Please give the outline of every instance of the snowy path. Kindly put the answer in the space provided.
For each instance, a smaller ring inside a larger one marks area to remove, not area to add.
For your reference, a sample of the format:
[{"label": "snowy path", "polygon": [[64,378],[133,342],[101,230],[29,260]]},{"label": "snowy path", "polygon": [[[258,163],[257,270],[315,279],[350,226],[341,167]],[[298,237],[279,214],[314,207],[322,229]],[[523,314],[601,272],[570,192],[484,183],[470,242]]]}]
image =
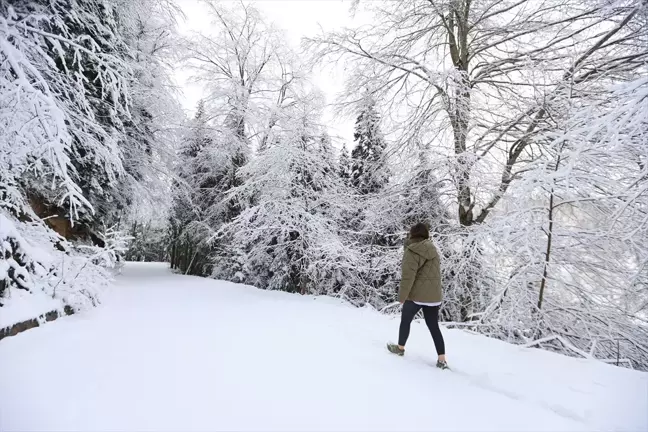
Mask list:
[{"label": "snowy path", "polygon": [[434,357],[431,339],[423,324],[414,324],[407,358],[398,358],[387,354],[383,343],[396,335],[398,322],[366,309],[358,310],[329,298],[314,298],[267,291],[217,281],[173,275],[161,264],[128,264],[118,282],[99,308],[56,321],[0,342],[0,429],[4,432],[23,430],[143,431],[150,430],[454,430],[458,431],[517,430],[648,430],[648,374],[510,345],[460,331],[445,331],[450,362],[458,371],[440,371],[430,366]]}]

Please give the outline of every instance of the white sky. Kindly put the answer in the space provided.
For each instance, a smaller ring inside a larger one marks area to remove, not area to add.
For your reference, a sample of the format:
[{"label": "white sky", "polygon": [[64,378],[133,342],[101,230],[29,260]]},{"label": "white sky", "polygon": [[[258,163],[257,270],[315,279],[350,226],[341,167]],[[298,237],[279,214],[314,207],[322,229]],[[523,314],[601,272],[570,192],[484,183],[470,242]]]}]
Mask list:
[{"label": "white sky", "polygon": [[[320,26],[326,31],[359,25],[360,16],[353,18],[350,12],[352,0],[259,0],[251,2],[265,15],[266,19],[285,31],[289,41],[296,50],[300,50],[301,37],[317,35],[320,31]],[[186,14],[186,20],[180,23],[180,31],[184,33],[188,31],[203,31],[208,32],[211,19],[199,0],[176,0]],[[341,91],[344,78],[344,71],[340,68],[327,68],[326,70],[316,71],[312,81],[324,92],[329,103],[333,101],[337,92]],[[350,148],[353,137],[353,125],[354,119],[336,117],[330,108],[325,113],[323,121],[328,127],[337,147],[345,141]],[[186,83],[186,76],[182,71],[178,71],[176,75],[184,93],[183,106],[192,114],[198,101],[203,96],[201,87]]]}]

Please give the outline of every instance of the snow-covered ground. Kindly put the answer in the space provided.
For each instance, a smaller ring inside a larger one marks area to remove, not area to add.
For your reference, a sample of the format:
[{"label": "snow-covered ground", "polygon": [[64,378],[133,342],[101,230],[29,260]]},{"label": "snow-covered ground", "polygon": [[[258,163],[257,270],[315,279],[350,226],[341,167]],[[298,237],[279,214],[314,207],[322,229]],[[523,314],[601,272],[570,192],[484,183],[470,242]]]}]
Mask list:
[{"label": "snow-covered ground", "polygon": [[101,306],[78,315],[66,317],[0,342],[0,431],[60,431],[332,430],[542,431],[648,430],[648,374],[591,361],[575,359],[535,349],[525,349],[458,330],[445,330],[449,362],[454,371],[440,371],[433,367],[435,356],[431,339],[423,323],[414,324],[406,358],[393,357],[385,350],[385,342],[396,337],[398,321],[367,309],[356,309],[331,298],[310,297],[263,291],[235,284],[172,274],[161,264],[128,264]]}]

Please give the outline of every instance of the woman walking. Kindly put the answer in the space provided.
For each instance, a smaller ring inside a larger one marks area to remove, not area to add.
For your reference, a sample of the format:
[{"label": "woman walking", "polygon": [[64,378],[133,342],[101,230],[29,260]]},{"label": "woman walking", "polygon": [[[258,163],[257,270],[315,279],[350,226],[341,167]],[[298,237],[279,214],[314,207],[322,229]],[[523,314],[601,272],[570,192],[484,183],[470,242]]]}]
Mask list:
[{"label": "woman walking", "polygon": [[435,246],[429,238],[428,227],[422,223],[418,223],[411,228],[405,247],[402,265],[402,275],[399,292],[399,302],[403,304],[398,344],[388,344],[387,347],[390,352],[402,356],[405,352],[405,345],[409,336],[411,323],[418,311],[422,309],[426,324],[432,336],[438,356],[437,367],[444,369],[448,368],[445,356],[445,343],[438,324],[439,309],[442,301],[441,277],[439,256]]}]

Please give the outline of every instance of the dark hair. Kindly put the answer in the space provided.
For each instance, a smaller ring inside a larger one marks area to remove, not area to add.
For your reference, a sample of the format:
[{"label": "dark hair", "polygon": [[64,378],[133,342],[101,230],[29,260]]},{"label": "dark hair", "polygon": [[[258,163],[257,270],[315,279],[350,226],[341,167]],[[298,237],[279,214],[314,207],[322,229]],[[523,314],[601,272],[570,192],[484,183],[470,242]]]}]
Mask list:
[{"label": "dark hair", "polygon": [[418,238],[429,239],[429,231],[428,226],[424,223],[418,223],[411,227],[410,232],[410,238]]}]

